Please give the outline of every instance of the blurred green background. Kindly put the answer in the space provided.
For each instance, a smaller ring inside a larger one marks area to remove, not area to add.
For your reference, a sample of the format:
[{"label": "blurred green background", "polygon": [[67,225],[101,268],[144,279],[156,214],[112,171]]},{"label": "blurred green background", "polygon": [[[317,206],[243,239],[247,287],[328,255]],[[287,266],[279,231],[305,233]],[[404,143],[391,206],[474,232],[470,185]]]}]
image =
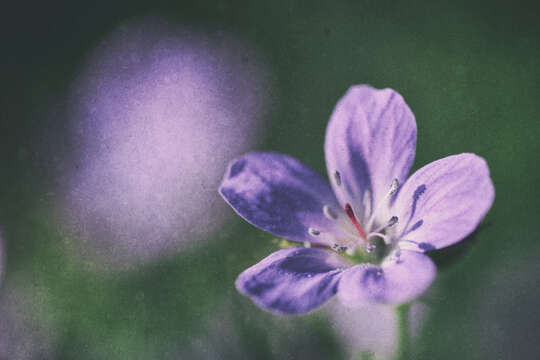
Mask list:
[{"label": "blurred green background", "polygon": [[[71,255],[65,243],[71,241],[59,226],[51,208],[50,181],[42,168],[49,154],[35,144],[44,132],[62,128],[64,119],[45,116],[51,102],[65,94],[86,54],[120,23],[137,16],[158,15],[172,22],[204,29],[218,26],[256,45],[267,59],[278,98],[266,132],[256,148],[291,154],[324,174],[323,140],[326,123],[335,103],[351,84],[367,83],[379,88],[390,87],[400,92],[416,115],[419,131],[415,169],[441,157],[462,152],[475,152],[488,160],[496,190],[495,204],[477,233],[461,245],[432,255],[439,264],[439,275],[426,300],[432,310],[414,347],[415,359],[525,359],[540,353],[540,344],[536,339],[540,316],[540,261],[539,193],[540,169],[538,165],[540,125],[539,12],[532,2],[496,3],[491,1],[415,2],[348,1],[344,2],[253,2],[208,0],[204,1],[139,1],[12,4],[1,15],[2,57],[0,61],[0,225],[5,243],[7,263],[0,297],[17,296],[15,302],[26,306],[19,312],[28,326],[22,330],[0,325],[0,338],[9,338],[12,353],[5,358],[108,359],[340,359],[348,357],[322,311],[303,317],[282,318],[263,312],[236,292],[233,284],[238,273],[276,249],[270,236],[237,219],[200,247],[124,271],[98,271],[96,265]],[[14,344],[28,335],[25,346]],[[18,294],[5,293],[15,288]]]}]

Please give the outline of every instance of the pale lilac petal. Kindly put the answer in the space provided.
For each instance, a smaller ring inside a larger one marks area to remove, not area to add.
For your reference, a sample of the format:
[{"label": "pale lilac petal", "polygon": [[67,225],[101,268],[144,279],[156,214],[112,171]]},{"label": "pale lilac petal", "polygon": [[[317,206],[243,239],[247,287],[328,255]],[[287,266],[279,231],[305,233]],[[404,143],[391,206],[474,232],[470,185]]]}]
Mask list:
[{"label": "pale lilac petal", "polygon": [[353,307],[366,303],[376,302],[380,303],[395,304],[405,303],[411,301],[420,295],[430,286],[436,275],[436,267],[429,257],[419,252],[403,250],[398,258],[390,256],[379,266],[368,264],[362,264],[354,266],[343,273],[339,286],[339,298],[345,305]]},{"label": "pale lilac petal", "polygon": [[[394,178],[401,183],[406,179],[415,155],[417,129],[414,116],[401,95],[390,89],[378,90],[366,85],[351,87],[335,108],[326,132],[325,151],[327,168],[336,195],[343,206],[348,202],[353,203],[357,210],[367,216],[388,192]],[[341,185],[338,185],[334,175],[337,170],[340,174]],[[372,191],[371,195],[364,201],[365,191]],[[365,210],[361,210],[364,203],[368,203]]]},{"label": "pale lilac petal", "polygon": [[[344,306],[338,302],[331,301],[325,309],[331,319],[330,324],[346,355],[345,359],[362,359],[359,354],[369,352],[373,354],[373,359],[395,359],[398,342],[397,334],[398,318],[394,307],[377,303],[362,304],[353,308]],[[411,339],[414,343],[419,340],[425,321],[429,315],[430,308],[425,304],[419,301],[412,301],[408,316],[409,328]]]},{"label": "pale lilac petal", "polygon": [[283,314],[301,314],[313,310],[325,302],[336,293],[339,280],[343,269],[346,265],[340,257],[332,251],[315,248],[291,248],[277,251],[260,262],[244,271],[236,281],[236,287],[243,294],[250,297],[254,302],[263,308],[270,311]]},{"label": "pale lilac petal", "polygon": [[371,353],[374,359],[394,359],[397,344],[396,317],[395,309],[391,306],[377,303],[367,303],[352,307],[345,306],[338,301],[330,301],[328,307],[324,308],[331,318],[330,324],[342,349],[346,354],[345,359],[354,359],[361,360],[360,353]]},{"label": "pale lilac petal", "polygon": [[451,245],[463,239],[476,228],[491,206],[494,199],[494,188],[489,173],[488,167],[484,159],[474,154],[465,153],[447,157],[431,163],[418,170],[409,178],[400,191],[392,209],[399,220],[394,229],[396,235],[402,238],[402,247],[423,251],[441,248]]},{"label": "pale lilac petal", "polygon": [[[264,230],[281,237],[296,241],[309,241],[321,244],[330,244],[339,230],[335,221],[325,217],[323,209],[324,205],[328,205],[338,210],[338,206],[329,184],[319,175],[293,158],[286,155],[275,153],[250,153],[232,161],[219,190],[222,196],[237,213],[250,223]],[[310,227],[320,233],[315,236],[310,235]]]}]

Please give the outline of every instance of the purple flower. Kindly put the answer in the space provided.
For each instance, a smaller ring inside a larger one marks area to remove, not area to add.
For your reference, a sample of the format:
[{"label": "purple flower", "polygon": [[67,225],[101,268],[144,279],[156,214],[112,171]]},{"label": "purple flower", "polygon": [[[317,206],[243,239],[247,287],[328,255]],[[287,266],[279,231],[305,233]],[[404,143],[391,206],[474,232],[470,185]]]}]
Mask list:
[{"label": "purple flower", "polygon": [[398,93],[390,89],[378,90],[366,85],[353,86],[335,107],[326,132],[325,155],[331,186],[315,172],[291,157],[276,153],[251,153],[232,160],[219,191],[236,212],[251,224],[280,237],[310,245],[280,250],[241,273],[236,282],[236,288],[266,310],[284,314],[298,314],[308,312],[321,305],[336,293],[343,303],[351,306],[367,303],[398,304],[408,302],[422,294],[434,280],[437,268],[424,252],[449,246],[463,239],[474,230],[490,208],[494,198],[494,189],[485,159],[469,153],[450,156],[426,165],[407,178],[415,153],[417,131],[414,115]]}]

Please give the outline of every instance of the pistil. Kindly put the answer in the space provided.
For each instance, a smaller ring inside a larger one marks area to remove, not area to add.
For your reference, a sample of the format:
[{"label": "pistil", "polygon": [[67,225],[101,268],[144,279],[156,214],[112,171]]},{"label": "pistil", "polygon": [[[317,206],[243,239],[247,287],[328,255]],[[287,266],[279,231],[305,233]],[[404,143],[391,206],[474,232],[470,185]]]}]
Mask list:
[{"label": "pistil", "polygon": [[365,240],[366,238],[366,234],[364,230],[358,221],[350,204],[348,202],[345,206],[345,211],[347,215],[355,227],[360,237]]}]

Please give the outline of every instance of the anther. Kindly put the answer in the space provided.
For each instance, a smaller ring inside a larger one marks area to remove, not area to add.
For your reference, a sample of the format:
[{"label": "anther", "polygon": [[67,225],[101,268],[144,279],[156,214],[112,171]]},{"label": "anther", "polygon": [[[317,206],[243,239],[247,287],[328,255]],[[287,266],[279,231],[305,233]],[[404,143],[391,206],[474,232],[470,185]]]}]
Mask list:
[{"label": "anther", "polygon": [[330,219],[331,220],[336,220],[338,216],[334,210],[327,205],[324,205],[323,208],[323,212],[326,218]]},{"label": "anther", "polygon": [[320,235],[320,231],[314,228],[310,227],[308,229],[308,233],[312,236],[316,236]]},{"label": "anther", "polygon": [[368,244],[366,247],[366,251],[369,253],[373,252],[376,248],[376,245],[372,244]]},{"label": "anther", "polygon": [[333,176],[334,176],[334,180],[337,186],[341,186],[341,176],[339,172],[338,171],[334,171]]},{"label": "anther", "polygon": [[389,193],[389,195],[392,195],[396,193],[399,187],[399,182],[397,178],[394,178],[391,185]]},{"label": "anther", "polygon": [[396,216],[392,216],[388,222],[386,226],[389,227],[393,226],[394,225],[398,222],[398,217]]},{"label": "anther", "polygon": [[336,243],[335,242],[332,246],[332,249],[337,252],[344,252],[348,250],[349,248],[346,246],[340,245]]}]

